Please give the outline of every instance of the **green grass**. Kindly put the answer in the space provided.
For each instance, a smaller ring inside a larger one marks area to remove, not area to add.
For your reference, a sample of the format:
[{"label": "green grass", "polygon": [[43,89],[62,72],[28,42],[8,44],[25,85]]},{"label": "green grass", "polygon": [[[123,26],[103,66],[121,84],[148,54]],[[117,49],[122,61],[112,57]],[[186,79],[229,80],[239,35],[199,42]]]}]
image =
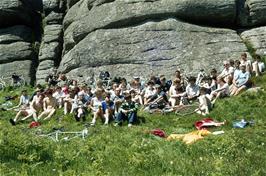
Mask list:
[{"label": "green grass", "polygon": [[[163,139],[155,137],[144,132],[147,130],[158,128],[165,130],[167,134],[176,133],[186,133],[195,130],[193,123],[203,117],[199,115],[192,115],[185,117],[179,117],[172,114],[163,116],[159,115],[151,115],[140,112],[140,124],[129,129],[125,124],[121,127],[114,127],[110,124],[107,128],[99,123],[94,127],[89,127],[89,136],[84,140],[79,138],[70,141],[54,142],[50,139],[39,137],[35,134],[40,129],[44,132],[49,132],[54,127],[59,127],[64,126],[66,131],[82,130],[84,124],[78,123],[70,116],[65,116],[60,125],[56,119],[62,116],[62,111],[57,112],[54,118],[50,121],[42,124],[40,128],[34,129],[28,129],[28,123],[21,123],[14,127],[9,124],[9,118],[14,117],[15,113],[11,112],[0,112],[0,175],[93,175],[177,175],[261,175],[266,175],[266,139],[265,135],[266,131],[266,92],[261,92],[257,93],[244,93],[237,97],[219,100],[216,105],[210,116],[218,121],[228,120],[225,126],[210,129],[209,131],[224,130],[225,134],[216,136],[210,135],[190,146],[178,141],[167,141]],[[255,120],[255,126],[242,129],[236,129],[232,128],[232,122],[243,118]],[[266,76],[255,79],[257,85],[262,86],[266,91]],[[9,91],[0,92],[1,102],[3,96],[11,93]],[[20,90],[15,90],[12,92],[18,94]],[[92,120],[89,116],[87,121]]]}]

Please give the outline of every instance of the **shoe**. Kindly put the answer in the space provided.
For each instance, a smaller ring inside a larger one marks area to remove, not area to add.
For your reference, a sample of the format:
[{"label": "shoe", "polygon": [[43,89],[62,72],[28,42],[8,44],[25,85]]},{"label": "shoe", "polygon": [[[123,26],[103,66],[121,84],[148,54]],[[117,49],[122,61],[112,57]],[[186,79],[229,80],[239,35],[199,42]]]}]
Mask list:
[{"label": "shoe", "polygon": [[116,128],[119,124],[118,123],[114,123],[114,125]]},{"label": "shoe", "polygon": [[9,121],[14,127],[16,124],[16,122],[12,119],[10,119]]},{"label": "shoe", "polygon": [[128,127],[132,127],[132,124],[130,123],[129,122]]}]

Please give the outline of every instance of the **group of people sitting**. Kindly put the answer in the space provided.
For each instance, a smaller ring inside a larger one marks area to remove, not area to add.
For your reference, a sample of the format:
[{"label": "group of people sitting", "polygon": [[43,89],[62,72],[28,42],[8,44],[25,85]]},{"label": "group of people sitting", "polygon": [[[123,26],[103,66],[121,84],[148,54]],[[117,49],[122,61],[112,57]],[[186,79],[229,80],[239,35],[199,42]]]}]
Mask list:
[{"label": "group of people sitting", "polygon": [[198,102],[198,108],[194,111],[203,115],[208,114],[217,99],[229,96],[234,96],[239,94],[245,90],[252,87],[251,74],[258,76],[265,70],[265,66],[258,55],[253,63],[247,59],[246,53],[243,53],[239,60],[231,61],[224,61],[224,70],[219,74],[216,69],[212,69],[209,75],[200,73],[197,77],[191,76],[187,78],[180,70],[176,70],[173,80],[167,80],[164,75],[157,76],[151,76],[147,81],[143,82],[140,78],[136,76],[129,82],[124,78],[116,79],[111,83],[111,87],[105,86],[101,80],[97,81],[95,88],[85,84],[79,85],[77,81],[68,81],[65,75],[58,76],[64,79],[54,81],[57,83],[51,84],[45,89],[40,85],[37,85],[33,95],[29,96],[27,91],[22,91],[19,104],[14,108],[20,108],[14,119],[10,119],[11,124],[15,125],[20,121],[24,121],[32,117],[34,121],[43,121],[51,119],[58,109],[63,108],[64,114],[72,114],[76,121],[86,121],[89,113],[92,113],[91,126],[95,125],[97,120],[101,120],[104,125],[108,125],[113,120],[115,126],[120,125],[124,120],[128,121],[128,127],[132,126],[137,121],[137,112],[140,107],[145,110],[155,109],[157,108],[162,109],[166,107],[173,110],[180,106],[185,106],[194,102]]}]

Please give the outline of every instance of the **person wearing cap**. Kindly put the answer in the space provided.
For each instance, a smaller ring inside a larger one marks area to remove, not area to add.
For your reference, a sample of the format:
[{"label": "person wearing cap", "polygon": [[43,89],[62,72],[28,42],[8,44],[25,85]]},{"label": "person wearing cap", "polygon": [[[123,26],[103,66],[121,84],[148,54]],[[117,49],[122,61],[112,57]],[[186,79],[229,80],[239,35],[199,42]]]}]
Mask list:
[{"label": "person wearing cap", "polygon": [[136,120],[137,118],[137,106],[132,100],[132,98],[130,94],[126,94],[125,97],[125,103],[124,101],[119,109],[119,112],[115,120],[115,124],[114,125],[116,126],[122,123],[123,120],[127,120],[128,122],[128,127],[131,127]]},{"label": "person wearing cap", "polygon": [[217,76],[225,79],[223,80],[227,81],[225,82],[228,83],[230,85],[232,83],[234,71],[234,68],[229,65],[231,64],[227,61],[222,62],[224,63],[224,68],[220,75]]}]

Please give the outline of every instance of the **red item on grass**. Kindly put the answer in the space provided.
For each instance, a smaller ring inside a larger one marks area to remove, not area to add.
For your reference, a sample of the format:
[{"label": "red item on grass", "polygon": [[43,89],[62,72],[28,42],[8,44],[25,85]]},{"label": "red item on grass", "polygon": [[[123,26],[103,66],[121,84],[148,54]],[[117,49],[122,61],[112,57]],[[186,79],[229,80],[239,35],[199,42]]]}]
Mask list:
[{"label": "red item on grass", "polygon": [[29,128],[34,128],[40,126],[40,124],[41,123],[37,122],[34,121],[30,123]]},{"label": "red item on grass", "polygon": [[159,129],[153,129],[155,130],[151,130],[151,134],[164,138],[166,138],[167,137],[165,132],[163,130]]}]

